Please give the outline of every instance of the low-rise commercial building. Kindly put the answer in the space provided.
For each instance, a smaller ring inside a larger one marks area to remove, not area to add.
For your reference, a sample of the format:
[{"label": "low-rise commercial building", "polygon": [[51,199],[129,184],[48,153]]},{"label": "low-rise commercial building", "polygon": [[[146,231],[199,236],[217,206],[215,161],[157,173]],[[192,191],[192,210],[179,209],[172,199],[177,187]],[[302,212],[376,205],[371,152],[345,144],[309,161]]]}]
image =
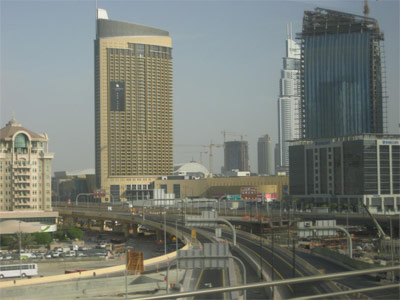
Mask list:
[{"label": "low-rise commercial building", "polygon": [[291,198],[297,208],[304,209],[312,207],[329,207],[331,211],[349,210],[360,211],[365,204],[372,212],[383,213],[400,212],[400,135],[376,134],[362,134],[349,136],[296,141],[291,144],[289,153],[290,161],[290,190]]}]

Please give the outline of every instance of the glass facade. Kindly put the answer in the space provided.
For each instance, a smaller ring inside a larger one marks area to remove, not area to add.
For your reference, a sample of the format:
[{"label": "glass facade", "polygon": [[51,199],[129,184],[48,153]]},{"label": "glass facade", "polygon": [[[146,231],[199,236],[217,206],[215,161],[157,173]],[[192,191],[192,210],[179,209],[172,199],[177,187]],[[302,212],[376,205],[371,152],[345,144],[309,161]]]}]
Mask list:
[{"label": "glass facade", "polygon": [[290,159],[296,163],[291,164],[290,173],[290,192],[294,195],[375,195],[381,195],[386,199],[391,195],[400,195],[400,140],[381,138],[375,139],[351,136],[338,139],[309,141],[299,142],[289,148]]},{"label": "glass facade", "polygon": [[249,171],[248,160],[248,143],[245,141],[230,141],[225,143],[224,156],[224,170],[228,172],[234,169],[238,169],[240,171]]},{"label": "glass facade", "polygon": [[363,177],[363,143],[362,139],[357,141],[349,141],[343,143],[343,154],[344,176],[344,194],[349,195],[362,195],[364,191]]},{"label": "glass facade", "polygon": [[300,74],[301,82],[301,136],[306,139],[324,138],[353,135],[367,133],[383,133],[386,128],[386,113],[383,109],[383,103],[386,99],[385,79],[382,75],[382,54],[381,43],[384,39],[384,34],[380,31],[378,22],[374,19],[327,9],[316,8],[315,11],[304,11],[302,31],[298,36],[301,40],[301,70]]},{"label": "glass facade", "polygon": [[173,193],[175,194],[175,198],[178,199],[182,196],[180,196],[181,188],[180,184],[173,184]]},{"label": "glass facade", "polygon": [[370,92],[370,40],[369,33],[352,33],[350,34],[314,36],[304,38],[304,97],[306,138],[332,137],[372,132],[371,123],[371,115],[369,98]]},{"label": "glass facade", "polygon": [[[397,146],[393,145],[392,148],[392,173],[393,183],[392,181],[393,189],[393,194],[400,194],[400,146]],[[400,204],[400,198],[398,198],[399,206]]]},{"label": "glass facade", "polygon": [[379,146],[380,158],[380,186],[381,194],[390,194],[390,171],[389,150],[389,145],[381,145]]},{"label": "glass facade", "polygon": [[306,194],[304,178],[305,171],[304,154],[304,146],[300,145],[294,146],[289,146],[289,161],[292,162],[296,161],[296,163],[291,163],[289,171],[290,181],[290,193],[296,195],[302,195]]}]

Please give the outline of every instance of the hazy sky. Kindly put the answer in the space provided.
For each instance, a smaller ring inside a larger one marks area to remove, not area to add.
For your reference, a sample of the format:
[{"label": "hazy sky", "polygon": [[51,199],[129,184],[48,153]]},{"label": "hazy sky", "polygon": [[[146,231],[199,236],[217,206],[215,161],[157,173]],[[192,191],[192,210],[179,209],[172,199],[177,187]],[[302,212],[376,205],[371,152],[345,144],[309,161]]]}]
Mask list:
[{"label": "hazy sky", "polygon": [[[98,7],[106,9],[110,19],[125,21],[152,26],[169,31],[173,41],[174,87],[174,144],[196,144],[223,143],[222,130],[246,133],[249,145],[251,171],[257,172],[257,139],[266,133],[277,143],[277,99],[282,58],[285,52],[286,24],[292,21],[294,33],[300,32],[304,10],[313,10],[316,6],[362,15],[364,0],[356,1],[98,1]],[[94,168],[94,114],[93,41],[95,37],[95,1],[8,1],[0,0],[0,52],[1,80],[0,127],[4,126],[14,111],[18,121],[25,127],[39,133],[46,132],[50,138],[50,151],[55,152],[53,167],[55,171]],[[389,133],[398,133],[399,105],[399,1],[370,1],[370,17],[376,18],[385,34],[385,41],[389,103]],[[175,149],[175,163],[199,160],[201,148],[181,147]],[[223,162],[223,148],[214,148],[214,171],[219,170]],[[208,168],[208,159],[203,156],[203,162]]]}]

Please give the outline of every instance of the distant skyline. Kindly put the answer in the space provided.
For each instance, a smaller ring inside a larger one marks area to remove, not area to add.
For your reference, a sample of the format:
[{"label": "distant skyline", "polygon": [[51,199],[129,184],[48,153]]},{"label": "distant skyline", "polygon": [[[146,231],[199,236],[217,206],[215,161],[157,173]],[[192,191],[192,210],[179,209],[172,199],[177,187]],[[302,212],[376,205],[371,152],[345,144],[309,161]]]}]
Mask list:
[{"label": "distant skyline", "polygon": [[[98,1],[98,7],[106,9],[110,19],[131,22],[168,30],[173,42],[174,85],[174,144],[223,144],[222,130],[244,133],[249,144],[250,167],[252,172],[257,172],[257,139],[267,133],[277,144],[277,105],[282,58],[285,54],[286,24],[292,21],[294,34],[301,31],[303,12],[319,7],[362,15],[364,0],[354,1]],[[94,81],[95,1],[8,1],[0,0],[0,128],[4,127],[14,112],[17,120],[26,128],[39,133],[46,132],[50,138],[49,150],[56,153],[53,162],[53,171],[94,168]],[[369,17],[376,18],[385,36],[387,87],[389,98],[388,112],[389,132],[399,134],[399,45],[399,1],[370,1]],[[174,163],[189,162],[192,158],[199,162],[201,147],[177,147],[174,152]],[[214,171],[219,171],[223,163],[223,148],[214,148]],[[203,153],[203,163],[208,169],[208,160]],[[241,138],[228,136],[227,141]]]}]

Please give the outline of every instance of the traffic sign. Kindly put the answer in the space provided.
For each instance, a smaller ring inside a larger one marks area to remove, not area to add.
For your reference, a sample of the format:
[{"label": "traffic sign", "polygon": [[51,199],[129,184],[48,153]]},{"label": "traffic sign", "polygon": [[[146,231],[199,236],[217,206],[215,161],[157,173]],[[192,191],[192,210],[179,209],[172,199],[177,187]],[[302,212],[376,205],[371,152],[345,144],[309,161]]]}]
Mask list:
[{"label": "traffic sign", "polygon": [[126,263],[127,270],[132,271],[144,271],[144,263],[143,252],[136,252],[131,249],[128,249],[127,254],[127,265]]}]

